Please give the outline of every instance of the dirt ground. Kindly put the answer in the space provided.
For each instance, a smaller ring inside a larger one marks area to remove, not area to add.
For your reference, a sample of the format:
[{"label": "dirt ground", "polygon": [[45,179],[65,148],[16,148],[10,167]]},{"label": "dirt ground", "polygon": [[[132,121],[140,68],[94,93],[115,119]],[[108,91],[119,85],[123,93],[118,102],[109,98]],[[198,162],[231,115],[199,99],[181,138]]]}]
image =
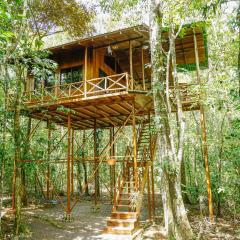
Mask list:
[{"label": "dirt ground", "polygon": [[[31,205],[23,210],[23,221],[28,229],[28,235],[21,238],[22,239],[39,240],[53,240],[57,239],[70,240],[128,240],[133,239],[133,236],[125,235],[120,235],[116,236],[108,234],[104,234],[103,230],[106,226],[106,218],[110,216],[112,206],[109,201],[102,200],[100,204],[95,207],[93,203],[90,199],[82,199],[72,211],[72,222],[66,222],[63,220],[64,216],[64,212],[60,204],[47,204]],[[240,240],[240,218],[236,218],[235,221],[227,217],[218,219],[216,223],[212,224],[209,223],[206,218],[200,218],[197,211],[192,210],[189,214],[189,219],[198,239],[210,240]],[[152,224],[147,219],[147,205],[145,204],[142,214],[141,221],[141,229],[134,236],[135,240],[145,239],[162,240],[166,239],[163,227],[162,217],[160,217],[161,212],[157,212],[157,216],[156,221]],[[5,239],[12,239],[11,230],[13,226],[12,216],[9,212],[4,218]]]}]

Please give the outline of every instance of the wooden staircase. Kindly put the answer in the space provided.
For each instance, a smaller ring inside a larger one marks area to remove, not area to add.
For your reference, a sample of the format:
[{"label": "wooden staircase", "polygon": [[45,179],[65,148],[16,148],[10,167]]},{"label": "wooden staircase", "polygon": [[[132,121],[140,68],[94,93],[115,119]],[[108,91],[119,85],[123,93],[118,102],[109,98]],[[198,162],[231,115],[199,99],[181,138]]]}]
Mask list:
[{"label": "wooden staircase", "polygon": [[149,168],[152,164],[151,160],[153,145],[153,140],[155,139],[151,133],[153,129],[150,124],[142,123],[138,131],[137,151],[138,169],[138,184],[139,188],[136,189],[133,177],[134,176],[133,171],[134,171],[133,166],[132,150],[128,147],[125,155],[125,159],[123,163],[123,170],[119,175],[116,182],[114,190],[114,204],[112,209],[111,216],[107,219],[107,223],[106,232],[113,234],[127,234],[131,235],[138,229],[139,225],[139,219],[144,191],[145,185],[146,185]]}]

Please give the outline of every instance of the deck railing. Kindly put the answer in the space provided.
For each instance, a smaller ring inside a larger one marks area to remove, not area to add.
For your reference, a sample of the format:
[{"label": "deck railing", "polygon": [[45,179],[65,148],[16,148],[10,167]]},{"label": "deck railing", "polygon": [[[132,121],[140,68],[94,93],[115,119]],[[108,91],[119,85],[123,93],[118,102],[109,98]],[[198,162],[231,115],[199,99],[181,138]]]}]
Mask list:
[{"label": "deck railing", "polygon": [[[99,78],[90,79],[85,82],[84,81],[65,84],[60,84],[49,87],[43,87],[40,89],[29,91],[24,92],[22,96],[22,104],[27,105],[37,105],[47,103],[54,103],[79,98],[86,98],[95,96],[106,95],[124,91],[135,90],[141,90],[137,84],[134,80],[127,72]],[[198,85],[194,84],[179,84],[180,94],[181,100],[183,104],[196,104],[199,100]],[[14,94],[8,94],[8,105],[10,108],[13,104],[15,99]],[[170,96],[172,100],[173,104],[175,103],[174,90],[170,87]]]},{"label": "deck railing", "polygon": [[[195,104],[199,103],[199,85],[197,84],[191,84],[183,83],[179,83],[179,85],[180,99],[183,105],[188,104],[194,105]],[[173,104],[176,104],[176,99],[173,87],[170,87],[169,91],[171,100],[172,100]]]},{"label": "deck railing", "polygon": [[[23,93],[22,99],[22,103],[31,105],[45,103],[60,101],[77,98],[85,98],[94,96],[110,94],[123,91],[134,90],[133,87],[134,85],[132,84],[133,80],[128,73],[122,73],[118,74],[99,78],[89,79],[84,84],[84,81],[65,84],[61,84],[50,87],[44,87],[40,89],[31,91],[27,91]],[[11,105],[14,100],[14,94],[9,94],[8,99],[8,104]]]}]

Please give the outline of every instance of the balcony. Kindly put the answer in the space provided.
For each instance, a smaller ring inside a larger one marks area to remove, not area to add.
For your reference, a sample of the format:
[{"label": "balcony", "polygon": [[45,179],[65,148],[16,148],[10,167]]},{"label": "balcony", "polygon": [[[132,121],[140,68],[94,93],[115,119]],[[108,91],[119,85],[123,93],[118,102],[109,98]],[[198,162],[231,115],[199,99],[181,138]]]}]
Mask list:
[{"label": "balcony", "polygon": [[[63,102],[67,100],[81,99],[96,98],[101,96],[106,95],[110,96],[118,93],[131,91],[135,90],[138,91],[142,91],[141,86],[137,86],[132,79],[128,73],[119,74],[98,78],[91,79],[86,81],[76,82],[67,84],[57,85],[50,87],[45,87],[39,90],[28,91],[23,93],[22,100],[22,104],[27,106],[51,104],[55,104],[59,102]],[[14,94],[9,94],[8,101],[8,105],[11,106],[14,101]]]},{"label": "balcony", "polygon": [[[95,105],[97,105],[100,98],[105,98],[112,99],[115,97],[120,96],[123,98],[128,96],[135,97],[131,94],[135,95],[139,94],[140,98],[144,98],[144,94],[149,96],[147,98],[151,97],[151,94],[147,94],[150,90],[150,86],[148,89],[144,89],[142,84],[133,80],[129,73],[122,73],[114,75],[98,78],[90,79],[86,81],[76,82],[67,84],[55,85],[51,87],[45,87],[39,90],[29,91],[23,93],[21,101],[22,105],[28,108],[33,108],[63,105],[70,106],[72,103],[77,104],[83,100],[93,100]],[[199,92],[197,84],[191,84],[179,83],[180,96],[184,110],[195,110],[199,108]],[[171,87],[169,93],[172,105],[172,110],[175,111],[176,103],[173,88]],[[8,106],[10,109],[14,102],[14,94],[9,94],[8,99]],[[153,112],[153,104],[151,102],[151,108]],[[83,102],[87,105],[86,101]]]}]

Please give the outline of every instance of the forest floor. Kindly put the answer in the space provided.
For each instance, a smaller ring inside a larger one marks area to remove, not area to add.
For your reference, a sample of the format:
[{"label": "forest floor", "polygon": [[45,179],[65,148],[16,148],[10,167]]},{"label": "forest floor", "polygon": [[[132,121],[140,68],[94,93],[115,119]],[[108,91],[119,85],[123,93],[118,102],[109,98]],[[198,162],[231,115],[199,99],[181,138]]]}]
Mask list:
[{"label": "forest floor", "polygon": [[[57,239],[70,240],[128,240],[132,239],[132,236],[126,235],[120,235],[116,236],[104,233],[103,231],[106,225],[106,218],[110,216],[112,206],[109,201],[102,199],[99,205],[96,208],[90,198],[83,198],[76,206],[73,210],[72,215],[73,218],[71,222],[64,222],[64,212],[60,204],[46,204],[30,205],[26,208],[23,209],[23,222],[25,223],[27,235],[20,239],[39,240],[52,240]],[[210,240],[240,240],[240,218],[235,217],[235,221],[230,216],[224,215],[224,218],[220,218],[213,224],[209,223],[206,218],[200,218],[198,209],[191,208],[188,214],[193,229],[198,239]],[[141,230],[135,237],[136,240],[144,239],[161,240],[167,239],[164,236],[163,222],[162,217],[156,217],[154,223],[147,221],[147,207],[146,203],[142,213],[141,226]],[[3,229],[5,232],[5,239],[12,239],[13,219],[13,215],[10,210],[4,217],[3,225]],[[162,213],[157,212],[157,216],[162,216]]]}]

